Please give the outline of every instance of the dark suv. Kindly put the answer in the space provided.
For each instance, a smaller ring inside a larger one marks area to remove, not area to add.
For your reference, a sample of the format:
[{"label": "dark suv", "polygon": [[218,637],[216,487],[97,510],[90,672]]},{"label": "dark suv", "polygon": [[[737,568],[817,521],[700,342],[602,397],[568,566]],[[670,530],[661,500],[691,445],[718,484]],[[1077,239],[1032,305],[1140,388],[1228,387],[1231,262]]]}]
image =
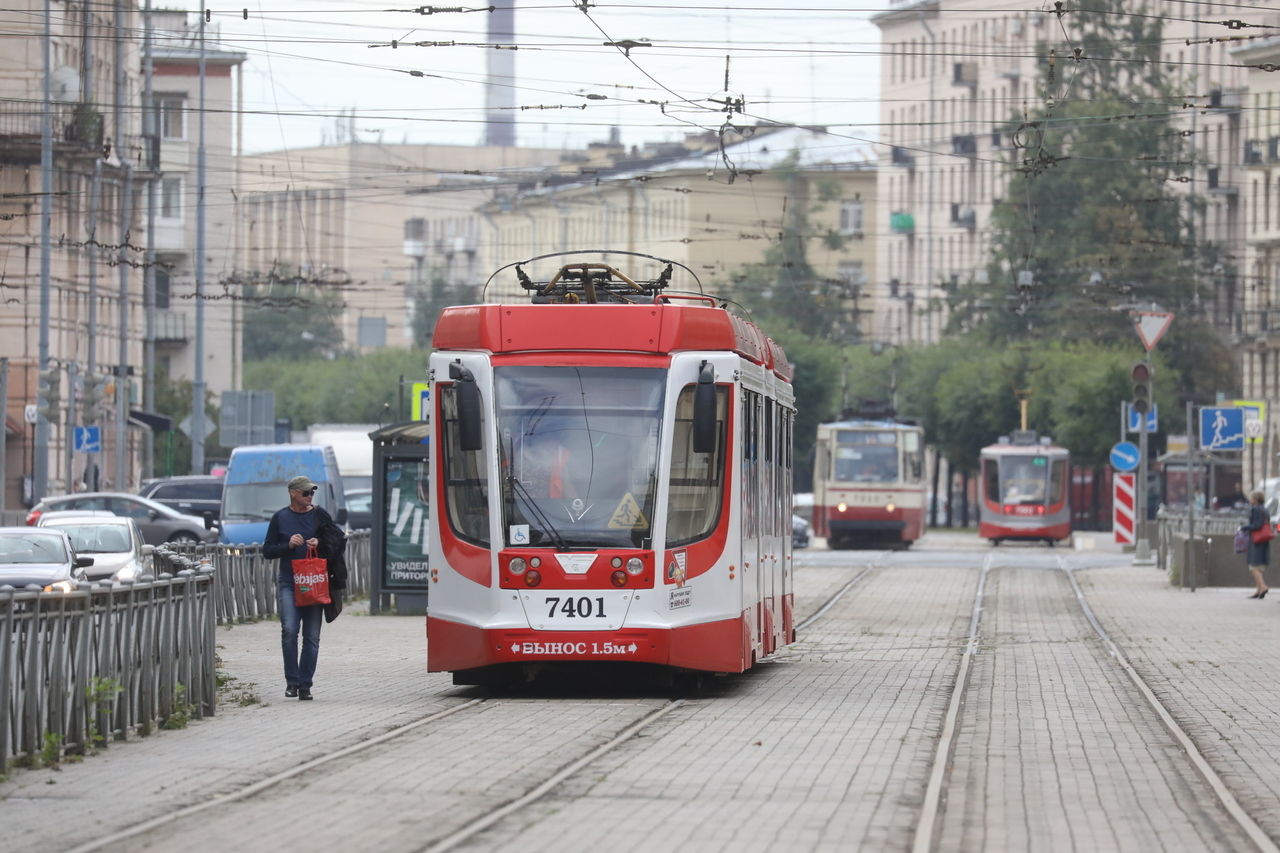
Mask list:
[{"label": "dark suv", "polygon": [[223,478],[210,475],[187,475],[145,481],[138,494],[172,508],[183,514],[204,517],[208,512],[215,521],[220,518]]}]

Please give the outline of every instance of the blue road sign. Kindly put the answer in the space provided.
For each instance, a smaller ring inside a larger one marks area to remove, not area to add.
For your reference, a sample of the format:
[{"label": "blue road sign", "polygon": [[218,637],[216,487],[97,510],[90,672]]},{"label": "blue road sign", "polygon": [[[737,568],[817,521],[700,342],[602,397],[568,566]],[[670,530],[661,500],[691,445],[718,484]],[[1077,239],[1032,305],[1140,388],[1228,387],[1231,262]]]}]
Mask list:
[{"label": "blue road sign", "polygon": [[1200,431],[1199,442],[1201,450],[1243,450],[1245,445],[1244,409],[1235,407],[1202,407],[1200,411]]},{"label": "blue road sign", "polygon": [[73,428],[73,451],[79,453],[96,453],[101,452],[101,426],[78,426]]},{"label": "blue road sign", "polygon": [[1138,466],[1140,459],[1140,450],[1133,442],[1122,441],[1114,445],[1110,453],[1110,463],[1115,470],[1122,472],[1134,471]]},{"label": "blue road sign", "polygon": [[[1140,432],[1140,424],[1139,415],[1127,401],[1125,404],[1127,416],[1127,432]],[[1147,414],[1146,432],[1150,433],[1154,433],[1158,431],[1158,405],[1153,403]]]}]

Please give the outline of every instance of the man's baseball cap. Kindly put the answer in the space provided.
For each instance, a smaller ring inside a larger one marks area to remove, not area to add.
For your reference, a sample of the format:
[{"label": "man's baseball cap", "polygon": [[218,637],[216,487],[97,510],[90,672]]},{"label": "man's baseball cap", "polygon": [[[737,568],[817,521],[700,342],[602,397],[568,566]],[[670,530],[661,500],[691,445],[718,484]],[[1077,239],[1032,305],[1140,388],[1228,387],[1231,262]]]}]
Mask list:
[{"label": "man's baseball cap", "polygon": [[317,488],[316,484],[308,477],[304,475],[300,475],[292,478],[288,483],[288,490],[307,491]]}]

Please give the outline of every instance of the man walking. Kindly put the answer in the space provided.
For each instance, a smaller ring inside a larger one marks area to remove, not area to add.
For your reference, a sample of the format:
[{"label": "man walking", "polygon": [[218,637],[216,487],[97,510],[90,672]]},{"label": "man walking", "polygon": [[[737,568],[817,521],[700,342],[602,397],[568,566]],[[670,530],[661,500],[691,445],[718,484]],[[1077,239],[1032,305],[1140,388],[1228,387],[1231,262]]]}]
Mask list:
[{"label": "man walking", "polygon": [[[277,580],[278,606],[282,629],[281,635],[286,686],[285,697],[311,700],[313,679],[317,664],[320,634],[324,618],[324,605],[297,606],[294,594],[292,560],[306,557],[309,549],[319,547],[322,527],[333,526],[333,520],[324,509],[313,505],[317,485],[307,477],[300,475],[292,478],[288,483],[289,505],[276,512],[271,518],[261,552],[267,558],[280,558],[279,571]],[[298,640],[300,631],[302,635],[302,647],[299,655]]]}]

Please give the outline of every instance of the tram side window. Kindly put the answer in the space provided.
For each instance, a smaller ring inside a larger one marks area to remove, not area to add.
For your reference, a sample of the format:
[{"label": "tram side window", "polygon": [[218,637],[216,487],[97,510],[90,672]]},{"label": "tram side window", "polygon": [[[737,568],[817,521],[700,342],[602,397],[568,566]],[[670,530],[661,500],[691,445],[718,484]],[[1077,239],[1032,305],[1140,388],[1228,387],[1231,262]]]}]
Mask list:
[{"label": "tram side window", "polygon": [[993,460],[984,458],[981,462],[981,472],[982,480],[986,486],[986,500],[997,504],[1001,502],[1000,479],[998,473],[998,464]]},{"label": "tram side window", "polygon": [[903,441],[905,468],[905,479],[909,482],[920,482],[924,475],[924,465],[923,448],[920,434],[915,432],[903,432]]},{"label": "tram side window", "polygon": [[453,385],[438,385],[442,417],[442,435],[444,450],[442,457],[447,515],[451,527],[456,535],[466,541],[485,547],[489,546],[489,509],[487,468],[483,451],[464,451],[460,450],[456,398]]},{"label": "tram side window", "polygon": [[1049,504],[1056,504],[1062,502],[1064,498],[1067,479],[1067,460],[1054,460],[1051,464]]},{"label": "tram side window", "polygon": [[683,388],[676,403],[671,465],[666,537],[668,546],[677,546],[691,543],[707,536],[715,526],[720,514],[723,496],[723,484],[727,390],[721,386],[716,389],[716,440],[712,453],[697,453],[693,451],[692,432],[694,385]]}]

